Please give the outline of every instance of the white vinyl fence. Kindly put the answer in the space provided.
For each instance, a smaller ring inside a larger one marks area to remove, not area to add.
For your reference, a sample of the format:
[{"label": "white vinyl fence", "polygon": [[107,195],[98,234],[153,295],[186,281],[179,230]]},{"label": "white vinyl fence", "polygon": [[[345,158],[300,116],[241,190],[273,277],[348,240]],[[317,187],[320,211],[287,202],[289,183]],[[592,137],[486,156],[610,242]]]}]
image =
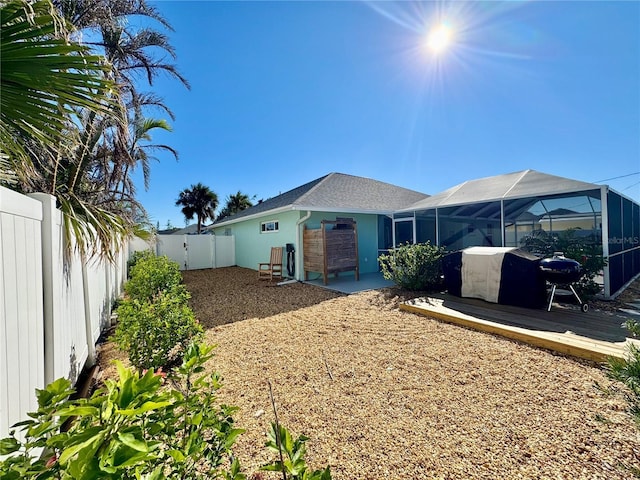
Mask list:
[{"label": "white vinyl fence", "polygon": [[64,377],[75,383],[82,368],[95,362],[95,345],[102,331],[109,323],[111,305],[121,291],[126,277],[127,245],[122,248],[113,264],[99,260],[85,262],[75,253],[66,259],[63,251],[64,243],[61,212],[55,208],[55,198],[47,194],[22,195],[0,186],[0,438],[7,436],[11,425],[26,418],[26,413],[37,408],[35,390],[60,377]]},{"label": "white vinyl fence", "polygon": [[235,236],[200,235],[157,235],[156,240],[156,255],[165,255],[179,264],[181,270],[189,270],[226,267],[235,265]]}]

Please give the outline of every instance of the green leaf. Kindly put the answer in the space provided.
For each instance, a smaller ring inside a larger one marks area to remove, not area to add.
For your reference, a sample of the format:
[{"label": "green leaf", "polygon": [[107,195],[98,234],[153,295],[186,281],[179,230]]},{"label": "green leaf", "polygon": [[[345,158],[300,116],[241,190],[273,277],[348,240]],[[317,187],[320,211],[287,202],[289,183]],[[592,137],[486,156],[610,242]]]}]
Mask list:
[{"label": "green leaf", "polygon": [[43,389],[36,389],[36,396],[39,407],[43,408],[49,406],[69,397],[69,396],[75,392],[71,387],[71,382],[65,378],[60,378],[55,380]]},{"label": "green leaf", "polygon": [[232,447],[236,440],[238,436],[246,431],[245,429],[231,429],[228,433],[228,435],[226,436],[224,445],[226,449],[230,449]]},{"label": "green leaf", "polygon": [[186,457],[185,456],[181,451],[175,449],[171,449],[166,451],[166,455],[167,454],[173,458],[173,460],[179,463],[183,463],[184,462]]},{"label": "green leaf", "polygon": [[190,421],[191,424],[197,426],[199,426],[202,422],[203,417],[203,413],[201,412],[196,412],[198,413],[194,414]]},{"label": "green leaf", "polygon": [[149,449],[145,441],[136,437],[136,436],[131,433],[118,433],[117,436],[120,441],[125,445],[135,450],[142,452],[148,452]]},{"label": "green leaf", "polygon": [[66,447],[60,456],[59,463],[63,465],[70,461],[73,457],[81,452],[90,452],[95,450],[99,444],[103,440],[106,433],[101,427],[92,427],[81,433],[73,435],[69,439],[69,446]]},{"label": "green leaf", "polygon": [[163,408],[172,404],[172,401],[163,401],[159,402],[147,401],[137,408],[121,410],[117,410],[117,413],[127,416],[133,416],[137,415],[153,410],[157,410]]},{"label": "green leaf", "polygon": [[283,466],[281,462],[280,461],[276,461],[271,464],[265,465],[259,468],[263,471],[267,471],[282,472],[283,470]]},{"label": "green leaf", "polygon": [[56,415],[63,418],[67,417],[76,416],[91,416],[98,417],[101,411],[97,408],[92,406],[85,405],[83,406],[72,406],[66,407],[56,411]]},{"label": "green leaf", "polygon": [[14,452],[18,451],[20,447],[20,443],[16,439],[12,437],[8,437],[0,440],[0,455],[7,455]]},{"label": "green leaf", "polygon": [[145,479],[148,480],[161,480],[165,478],[164,474],[163,473],[163,466],[159,466]]}]

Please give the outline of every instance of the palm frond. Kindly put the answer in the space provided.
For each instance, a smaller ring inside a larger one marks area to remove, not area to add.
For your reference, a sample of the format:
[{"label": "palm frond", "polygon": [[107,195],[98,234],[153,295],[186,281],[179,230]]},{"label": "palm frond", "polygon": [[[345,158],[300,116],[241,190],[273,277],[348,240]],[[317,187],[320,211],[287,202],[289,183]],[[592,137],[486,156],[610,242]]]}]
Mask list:
[{"label": "palm frond", "polygon": [[59,35],[64,23],[57,15],[50,2],[46,1],[29,2],[25,0],[13,0],[0,6],[0,90],[0,139],[3,151],[19,161],[29,161],[24,142],[31,138],[45,144],[56,144],[66,126],[69,116],[74,114],[76,106],[109,116],[113,107],[113,83],[105,79],[103,74],[111,68],[101,56],[90,54],[88,47],[68,41]]}]

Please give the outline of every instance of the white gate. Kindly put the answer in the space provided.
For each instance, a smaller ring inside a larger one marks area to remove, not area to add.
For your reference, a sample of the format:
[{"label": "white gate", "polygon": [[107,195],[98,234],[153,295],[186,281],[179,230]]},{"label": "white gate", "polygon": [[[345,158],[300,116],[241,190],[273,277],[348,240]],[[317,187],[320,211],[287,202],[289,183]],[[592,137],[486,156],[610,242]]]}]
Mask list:
[{"label": "white gate", "polygon": [[215,264],[214,254],[215,242],[215,236],[211,242],[211,235],[189,235],[187,241],[187,268],[191,270],[196,269],[212,268]]},{"label": "white gate", "polygon": [[186,235],[157,235],[156,252],[159,256],[165,255],[179,264],[181,270],[187,270],[186,243]]},{"label": "white gate", "polygon": [[156,250],[157,255],[165,255],[179,264],[181,270],[189,270],[224,267],[235,265],[235,240],[233,236],[197,235],[157,235]]}]

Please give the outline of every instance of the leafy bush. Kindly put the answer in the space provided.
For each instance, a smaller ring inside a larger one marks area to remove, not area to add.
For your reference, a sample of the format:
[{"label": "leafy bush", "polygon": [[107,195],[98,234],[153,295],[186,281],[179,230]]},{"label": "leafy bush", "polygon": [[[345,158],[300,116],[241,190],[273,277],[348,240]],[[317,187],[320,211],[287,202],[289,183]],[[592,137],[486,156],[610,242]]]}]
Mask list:
[{"label": "leafy bush", "polygon": [[130,280],[125,284],[124,289],[127,295],[133,299],[144,301],[150,300],[160,292],[164,290],[169,290],[181,283],[182,279],[178,264],[165,256],[156,256],[154,254],[141,256],[130,270]]},{"label": "leafy bush", "polygon": [[133,365],[141,369],[155,368],[169,365],[179,359],[190,343],[202,333],[202,328],[198,323],[193,312],[187,303],[189,295],[183,285],[178,285],[169,290],[162,291],[150,300],[141,300],[129,298],[125,298],[117,308],[118,322],[115,333],[114,339],[119,348],[127,352],[129,359]]},{"label": "leafy bush", "polygon": [[[218,373],[204,374],[205,364],[212,356],[212,347],[193,344],[186,351],[182,365],[174,373],[166,386],[164,372],[149,370],[142,375],[117,363],[118,379],[108,381],[88,399],[70,400],[73,390],[68,379],[58,379],[42,390],[37,390],[38,410],[29,414],[30,419],[13,426],[20,427],[26,439],[18,441],[13,430],[10,437],[0,440],[0,455],[11,455],[0,460],[0,477],[7,480],[30,479],[63,479],[82,480],[105,479],[120,480],[198,479],[221,478],[225,480],[246,480],[239,463],[233,456],[231,450],[236,439],[244,430],[235,428],[233,416],[237,407],[217,404],[216,393],[221,386]],[[289,472],[291,480],[331,480],[329,469],[307,473],[304,460],[306,436],[293,442],[289,433],[283,426],[278,432],[283,441],[278,442],[273,426],[266,443],[272,450],[281,444],[290,462],[285,462],[285,470],[265,467],[265,470]]]},{"label": "leafy bush", "polygon": [[[73,392],[67,379],[58,379],[43,390],[37,390],[38,411],[30,414],[31,419],[19,424],[26,437],[24,441],[18,440],[12,430],[11,437],[0,440],[0,455],[14,454],[0,462],[0,477],[9,480],[24,478],[62,478],[84,480],[100,478],[119,479],[139,479],[184,478],[203,479],[223,477],[228,480],[245,480],[237,460],[231,460],[231,447],[242,430],[235,428],[232,416],[237,408],[217,404],[215,393],[221,387],[218,374],[196,376],[204,370],[204,364],[211,356],[211,347],[192,345],[187,351],[182,365],[172,379],[172,388],[163,388],[164,374],[150,370],[141,375],[118,364],[119,379],[106,381],[106,386],[95,392],[89,399],[69,400]],[[64,422],[75,417],[67,432],[61,429]],[[42,460],[38,454],[41,447],[46,449]]]},{"label": "leafy bush", "polygon": [[594,280],[596,276],[600,274],[606,264],[606,260],[603,256],[600,240],[593,235],[584,237],[576,235],[579,229],[569,229],[557,234],[550,234],[542,230],[536,231],[523,239],[522,249],[541,257],[547,257],[552,256],[554,252],[563,252],[564,256],[577,261],[582,265],[583,274],[580,280],[574,285],[580,296],[590,297],[598,293],[601,288]]},{"label": "leafy bush", "polygon": [[131,278],[131,270],[141,259],[146,258],[152,256],[156,256],[151,250],[147,249],[148,250],[135,251],[131,256],[127,262],[127,278]]},{"label": "leafy bush", "polygon": [[384,278],[393,281],[399,286],[408,290],[435,290],[442,286],[442,267],[441,260],[445,253],[444,247],[434,246],[428,242],[421,244],[406,244],[391,250],[388,254],[379,256],[379,260]]}]

